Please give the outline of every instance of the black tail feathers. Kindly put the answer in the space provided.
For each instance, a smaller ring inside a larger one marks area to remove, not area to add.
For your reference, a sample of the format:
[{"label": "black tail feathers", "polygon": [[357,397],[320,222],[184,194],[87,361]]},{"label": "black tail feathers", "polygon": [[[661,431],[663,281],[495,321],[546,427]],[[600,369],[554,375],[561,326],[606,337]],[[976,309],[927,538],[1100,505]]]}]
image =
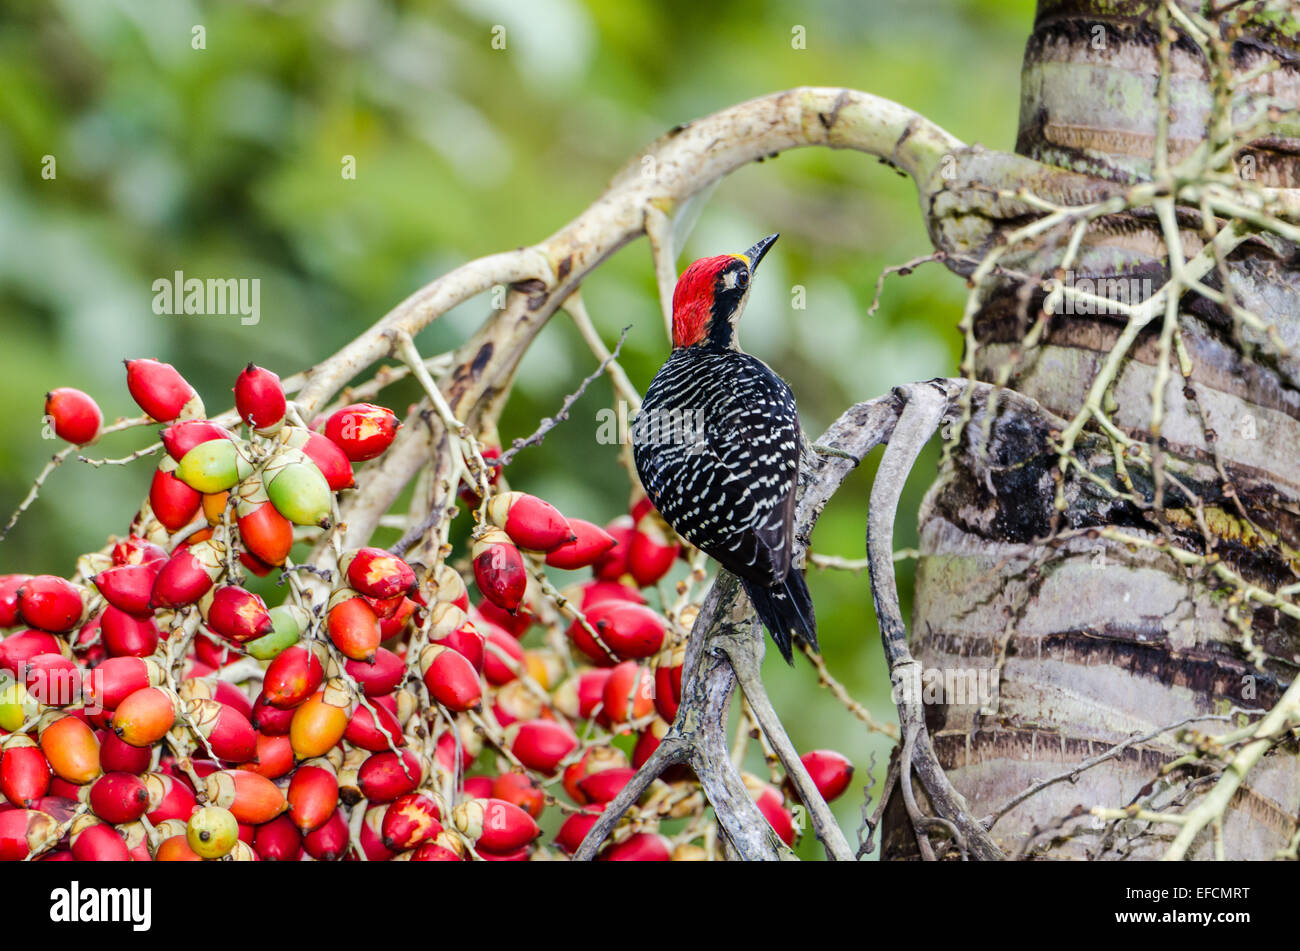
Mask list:
[{"label": "black tail feathers", "polygon": [[786,662],[792,665],[792,640],[801,640],[817,650],[816,624],[813,603],[802,573],[792,568],[783,582],[770,587],[748,579],[742,581],[760,619],[771,635]]}]

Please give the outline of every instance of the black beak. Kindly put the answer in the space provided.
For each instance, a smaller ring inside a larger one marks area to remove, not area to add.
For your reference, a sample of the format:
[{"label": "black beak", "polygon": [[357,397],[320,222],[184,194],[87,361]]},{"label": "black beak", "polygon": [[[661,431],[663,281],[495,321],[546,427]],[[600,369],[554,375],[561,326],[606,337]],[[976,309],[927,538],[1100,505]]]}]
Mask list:
[{"label": "black beak", "polygon": [[762,259],[779,237],[779,233],[775,233],[760,240],[744,253],[744,257],[748,259],[749,272],[752,277]]}]

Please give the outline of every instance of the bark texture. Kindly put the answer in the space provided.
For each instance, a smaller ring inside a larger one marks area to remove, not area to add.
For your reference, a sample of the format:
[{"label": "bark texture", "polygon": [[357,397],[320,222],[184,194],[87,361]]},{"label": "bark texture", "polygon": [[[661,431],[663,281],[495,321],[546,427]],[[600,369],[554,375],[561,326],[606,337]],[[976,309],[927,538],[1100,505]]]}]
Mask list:
[{"label": "bark texture", "polygon": [[[984,702],[928,704],[927,724],[938,759],[974,815],[992,819],[991,837],[1008,854],[1059,858],[1156,858],[1178,831],[1170,825],[1103,819],[1080,812],[1096,805],[1177,810],[1205,791],[1214,771],[1199,763],[1161,772],[1186,749],[1175,730],[1126,745],[1113,757],[1036,793],[998,817],[1013,797],[1122,743],[1196,717],[1270,709],[1294,676],[1300,655],[1298,623],[1269,607],[1248,611],[1258,666],[1228,614],[1229,597],[1162,551],[1125,545],[1086,529],[1152,531],[1158,524],[1190,552],[1213,552],[1243,578],[1270,591],[1300,579],[1300,283],[1295,245],[1251,237],[1205,280],[1272,324],[1293,356],[1284,356],[1204,296],[1183,295],[1178,319],[1191,373],[1169,372],[1160,432],[1151,433],[1152,393],[1160,363],[1159,322],[1146,329],[1124,362],[1108,399],[1109,417],[1128,437],[1162,446],[1176,482],[1158,483],[1142,466],[1129,468],[1139,506],[1082,477],[1067,480],[1063,513],[1055,508],[1059,428],[1076,414],[1126,323],[1123,315],[1055,314],[1028,347],[1024,341],[1044,297],[1006,276],[973,317],[974,374],[1037,402],[1045,415],[1020,413],[1010,393],[977,400],[923,505],[912,633],[912,654],[926,669],[995,669],[998,695]],[[929,209],[931,234],[953,269],[967,275],[1000,234],[1024,221],[1012,181],[1051,201],[1070,206],[1118,194],[1153,177],[1161,54],[1157,2],[1042,0],[1025,55],[1017,159],[971,149],[958,153]],[[1224,858],[1267,858],[1289,845],[1300,808],[1300,767],[1285,746],[1264,757],[1232,798],[1218,845]],[[1141,298],[1144,279],[1157,288],[1167,279],[1166,244],[1156,215],[1136,212],[1104,217],[1086,231],[1069,280],[1121,278]],[[1177,37],[1169,47],[1169,160],[1175,163],[1202,144],[1214,94],[1207,60],[1174,22]],[[1273,61],[1279,66],[1247,84],[1300,106],[1300,31],[1293,16],[1260,14],[1231,46],[1232,69],[1241,76]],[[1262,186],[1300,186],[1300,131],[1287,115],[1237,157]],[[884,856],[915,858],[918,844],[897,789],[884,811]],[[1040,277],[1060,260],[1060,246],[1044,241],[1004,260],[1007,269]],[[1116,481],[1111,442],[1092,435],[1079,442],[1076,454],[1093,475]],[[1204,244],[1194,217],[1179,209],[1183,249],[1189,258]],[[1215,847],[1209,830],[1196,839],[1189,857],[1210,858]],[[1234,725],[1219,719],[1189,724],[1208,735]]]}]

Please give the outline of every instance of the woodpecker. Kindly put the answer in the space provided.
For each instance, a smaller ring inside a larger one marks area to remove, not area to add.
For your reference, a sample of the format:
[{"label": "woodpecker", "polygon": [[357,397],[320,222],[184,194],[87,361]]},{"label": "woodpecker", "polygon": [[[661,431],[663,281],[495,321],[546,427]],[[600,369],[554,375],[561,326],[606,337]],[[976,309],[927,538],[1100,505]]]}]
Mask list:
[{"label": "woodpecker", "polygon": [[641,481],[653,505],[677,533],[740,578],[758,614],[787,663],[792,663],[792,639],[817,646],[813,605],[802,573],[791,568],[794,505],[802,439],[795,399],[789,386],[764,362],[740,350],[736,327],[749,295],[755,270],[779,235],[773,233],[742,254],[727,254],[695,260],[680,277],[673,294],[672,353],[652,380],[631,431],[634,460]]}]

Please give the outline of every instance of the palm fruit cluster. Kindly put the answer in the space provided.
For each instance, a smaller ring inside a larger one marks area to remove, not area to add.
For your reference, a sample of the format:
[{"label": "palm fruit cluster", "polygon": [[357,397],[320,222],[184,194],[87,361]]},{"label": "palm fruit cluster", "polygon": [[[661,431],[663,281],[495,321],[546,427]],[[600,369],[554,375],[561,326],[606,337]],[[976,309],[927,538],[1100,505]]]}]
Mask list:
[{"label": "palm fruit cluster", "polygon": [[[341,494],[354,489],[354,467],[383,456],[401,427],[393,411],[367,402],[339,406],[306,424],[274,372],[249,364],[234,382],[235,412],[209,418],[199,395],[172,366],[143,358],[126,362],[128,390],[150,421],[161,424],[161,458],[127,534],[80,558],[71,576],[8,574],[0,581],[0,860],[513,860],[559,858],[570,852],[664,736],[680,700],[685,637],[698,606],[688,603],[672,620],[650,603],[683,549],[644,497],[606,526],[566,516],[541,498],[509,489],[494,467],[483,499],[467,481],[460,491],[468,510],[482,517],[460,559],[421,564],[375,546],[336,552],[331,544]],[[654,785],[600,853],[605,860],[703,859],[704,800],[690,772],[680,769]],[[46,419],[58,436],[80,447],[96,442],[104,426],[99,408],[86,393],[65,387],[47,395]],[[753,798],[781,838],[795,840],[790,793],[747,775]],[[817,750],[804,760],[828,799],[847,788],[853,768],[840,754]],[[250,587],[246,574],[279,576],[271,605]],[[657,827],[676,819],[699,820],[671,839]],[[552,572],[583,572],[560,591],[548,581]],[[501,450],[488,445],[481,454],[491,465]],[[302,566],[291,560],[296,545],[307,552]]]}]

